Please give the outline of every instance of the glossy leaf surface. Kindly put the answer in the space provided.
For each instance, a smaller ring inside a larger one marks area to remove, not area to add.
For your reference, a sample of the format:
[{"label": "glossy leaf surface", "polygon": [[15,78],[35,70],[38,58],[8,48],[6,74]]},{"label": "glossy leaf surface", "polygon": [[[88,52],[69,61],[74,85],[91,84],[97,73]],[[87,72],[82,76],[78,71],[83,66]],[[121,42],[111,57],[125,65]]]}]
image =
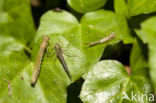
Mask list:
[{"label": "glossy leaf surface", "polygon": [[[128,103],[132,102],[133,97],[132,99],[132,94],[136,94],[139,93],[139,95],[146,94],[150,95],[151,91],[152,91],[152,87],[149,81],[143,73],[133,72],[134,73],[130,75],[132,76],[128,76],[123,65],[117,61],[113,60],[104,60],[106,61],[101,61],[94,66],[89,72],[87,76],[86,81],[84,82],[80,96],[81,98],[84,103],[111,103],[109,102],[116,103]],[[133,102],[137,102],[138,98],[136,98]],[[146,98],[143,98],[143,102],[146,102]],[[154,99],[154,94],[153,97]]]}]

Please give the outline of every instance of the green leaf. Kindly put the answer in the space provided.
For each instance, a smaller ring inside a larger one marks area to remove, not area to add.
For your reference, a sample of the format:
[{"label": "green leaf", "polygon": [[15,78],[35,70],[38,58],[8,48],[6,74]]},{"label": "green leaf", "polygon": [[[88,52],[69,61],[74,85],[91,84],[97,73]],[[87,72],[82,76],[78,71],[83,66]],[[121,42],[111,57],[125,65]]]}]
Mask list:
[{"label": "green leaf", "polygon": [[[113,60],[106,60],[98,63],[90,70],[84,83],[82,88],[80,96],[81,100],[85,103],[126,103],[133,102],[133,103],[137,102],[138,98],[138,96],[134,96],[136,97],[135,101],[132,96],[132,94],[142,95],[145,94],[149,97],[153,97],[154,100],[154,95],[150,94],[152,90],[152,87],[149,81],[145,76],[138,72],[133,74],[130,76],[128,76],[123,65],[117,61]],[[146,98],[144,98],[143,97],[142,102],[146,102]],[[132,101],[133,98],[134,101]],[[147,102],[149,102],[148,99]]]},{"label": "green leaf", "polygon": [[[134,71],[141,68],[148,68],[149,67],[148,64],[148,51],[147,53],[148,50],[147,45],[143,44],[141,40],[137,39],[136,39],[133,44],[133,45],[130,57],[130,66],[132,70],[133,71]],[[137,63],[136,61],[137,59]]]},{"label": "green leaf", "polygon": [[76,11],[82,13],[93,11],[101,7],[105,4],[107,0],[88,0],[90,1],[86,0],[67,0],[67,1],[71,8],[72,8]]},{"label": "green leaf", "polygon": [[[48,78],[50,77],[52,78],[53,77],[53,73],[49,70],[47,65],[43,67],[42,65],[42,71],[40,74],[39,79],[34,89],[30,84],[31,74],[33,69],[33,65],[25,55],[24,53],[16,52],[17,53],[13,53],[6,58],[6,57],[1,59],[0,62],[0,73],[1,71],[0,78],[0,92],[1,90],[0,98],[0,102],[5,103],[29,103],[27,102],[36,103],[51,103],[52,100],[55,103],[66,103],[66,88],[62,87],[64,86],[64,83],[61,82],[56,79],[54,81]],[[11,85],[12,96],[9,96],[8,85],[8,83],[3,80],[4,78],[10,81]]]},{"label": "green leaf", "polygon": [[[55,103],[66,103],[66,88],[64,87],[67,87],[68,80],[67,80],[60,78],[55,78],[55,76],[56,76],[54,72],[50,70],[51,65],[45,65],[47,64],[46,60],[42,60],[44,61],[42,67],[42,71],[40,74],[39,79],[34,89],[30,84],[30,81],[33,69],[34,69],[34,65],[29,59],[26,55],[23,50],[24,46],[11,37],[0,37],[0,73],[1,71],[0,78],[0,102],[5,103],[27,103],[31,101],[31,103],[51,103],[52,100]],[[9,96],[8,83],[2,79],[6,79],[10,81],[11,87],[11,96]],[[51,79],[48,78],[52,77],[51,78]],[[59,70],[58,71],[60,74]]]},{"label": "green leaf", "polygon": [[[68,44],[74,48],[78,48],[77,49],[86,59],[87,60],[85,64],[86,68],[82,68],[87,70],[89,65],[90,66],[93,65],[95,63],[99,60],[101,56],[103,51],[103,47],[106,47],[106,45],[111,44],[119,40],[119,35],[117,30],[117,26],[115,16],[113,13],[113,12],[103,10],[99,10],[97,11],[88,13],[82,17],[81,21],[79,24],[76,18],[67,12],[66,11],[58,12],[50,11],[46,13],[45,14],[41,19],[40,27],[39,27],[35,40],[36,41],[44,35],[48,35],[52,36],[51,38],[51,42],[53,42],[52,46],[50,47],[53,47],[53,44],[59,40],[56,39],[62,39],[58,42],[62,42],[61,44],[63,44],[63,41],[65,42],[63,47],[67,47]],[[86,43],[88,43],[96,41],[104,37],[108,36],[108,35],[113,32],[117,33],[117,38],[109,42],[98,46],[92,47],[87,47]],[[70,54],[74,54],[74,51],[69,50]],[[94,54],[92,53],[91,52],[91,51],[95,53]],[[81,54],[77,54],[75,55],[79,55]],[[85,60],[81,61],[82,62]]]},{"label": "green leaf", "polygon": [[[32,93],[31,89],[28,83],[29,81],[28,77],[29,77],[26,71],[29,70],[29,71],[31,70],[30,67],[27,67],[29,62],[27,61],[29,60],[27,56],[23,53],[19,51],[14,52],[13,50],[12,53],[8,55],[7,54],[3,55],[0,56],[0,73],[1,71],[0,78],[0,93],[1,91],[0,98],[0,102],[5,103],[16,103],[21,102],[26,103],[26,100],[28,103],[30,96],[30,92]],[[6,79],[10,81],[11,87],[11,95],[13,96],[9,96],[8,83],[2,79]],[[21,77],[25,78],[23,79],[25,80],[21,80]]]},{"label": "green leaf", "polygon": [[[115,17],[113,13],[109,11],[100,10],[95,12],[88,13],[81,19],[81,23],[78,22],[76,18],[69,13],[65,11],[60,12],[56,12],[51,10],[46,13],[42,16],[39,28],[35,39],[36,43],[34,49],[33,47],[32,57],[33,61],[35,61],[37,56],[42,39],[41,37],[44,35],[48,35],[50,38],[48,48],[48,52],[46,52],[45,57],[43,60],[41,69],[41,74],[38,81],[40,81],[45,91],[49,87],[45,87],[50,83],[45,83],[46,80],[47,82],[47,78],[51,81],[56,81],[62,84],[62,88],[65,88],[70,84],[79,78],[86,72],[90,69],[90,67],[96,63],[100,58],[103,52],[103,49],[108,45],[114,43],[119,39],[117,33],[117,38],[107,43],[99,45],[93,47],[89,47],[84,43],[88,43],[96,41],[104,37],[109,35],[111,33],[116,31],[117,26],[115,22]],[[60,44],[63,51],[63,57],[64,57],[68,67],[69,67],[69,71],[72,77],[72,81],[70,81],[70,80],[56,56],[55,49],[54,51],[54,46],[55,42]],[[59,98],[63,102],[56,102],[58,103],[62,103],[66,102],[66,96],[62,97],[61,98],[60,95],[64,95],[64,92],[61,93],[59,92],[60,84],[56,84],[56,86],[52,86],[52,83],[48,90],[51,95],[57,95],[50,97],[55,100]],[[49,55],[54,55],[52,56],[47,56]],[[52,90],[57,90],[55,91],[50,91]]]},{"label": "green leaf", "polygon": [[48,12],[43,15],[40,21],[40,25],[38,31],[37,30],[37,35],[35,37],[35,42],[41,37],[43,36],[41,35],[45,35],[58,33],[62,33],[69,30],[74,28],[74,27],[78,25],[78,20],[72,15],[67,12],[64,11],[60,12],[55,12],[51,10],[51,11]]},{"label": "green leaf", "polygon": [[[12,37],[6,37],[0,36],[0,72],[0,102],[5,103],[19,103],[17,102],[27,103],[30,99],[32,95],[30,95],[30,91],[32,94],[32,90],[29,84],[29,75],[32,68],[29,63],[30,62],[28,57],[25,54],[23,50],[24,47],[23,44],[22,44],[18,42]],[[11,87],[12,96],[9,96],[8,83],[2,79],[6,79],[10,81]],[[23,81],[21,78],[22,76],[24,79]]]},{"label": "green leaf", "polygon": [[134,30],[139,38],[145,43],[149,42],[148,41],[148,40],[144,31],[143,31],[139,29],[135,29],[134,27]]},{"label": "green leaf", "polygon": [[29,43],[34,36],[34,32],[35,32],[34,28],[34,24],[32,19],[30,5],[29,0],[4,0],[0,0],[2,1],[0,5],[0,35],[8,36],[12,36],[13,37],[17,40],[24,44],[25,44]]},{"label": "green leaf", "polygon": [[127,0],[128,13],[128,17],[135,16],[141,14],[146,14],[151,13],[156,11],[156,1],[154,0]]},{"label": "green leaf", "polygon": [[156,58],[155,60],[156,56],[156,39],[155,41],[156,35],[156,29],[155,31],[156,25],[156,16],[153,17],[149,19],[148,19],[141,24],[141,29],[139,30],[138,28],[137,33],[137,34],[141,36],[139,37],[146,38],[145,40],[148,44],[149,52],[149,58],[150,70],[150,74],[152,79],[153,85],[154,83],[155,92],[156,94],[156,74],[155,76],[156,70],[156,66],[155,62]]},{"label": "green leaf", "polygon": [[[0,0],[0,73],[1,71],[0,78],[0,102],[5,103],[27,103],[33,100],[34,103],[38,102],[43,103],[43,102],[39,100],[40,98],[37,92],[36,94],[36,89],[33,89],[30,85],[30,79],[29,79],[31,72],[33,68],[33,64],[30,61],[24,50],[29,50],[29,48],[25,45],[29,43],[32,39],[33,41],[34,33],[34,26],[31,14],[29,0]],[[7,79],[10,83],[11,85],[11,89],[10,91],[8,89],[8,83],[3,79]],[[39,97],[39,99],[32,100],[35,97]],[[10,95],[9,91],[12,95],[13,96],[8,96]]]},{"label": "green leaf", "polygon": [[3,6],[4,0],[1,0],[0,5],[0,12],[3,12]]},{"label": "green leaf", "polygon": [[0,55],[12,54],[10,53],[13,51],[19,51],[23,49],[24,47],[25,46],[15,40],[13,37],[8,37],[0,36]]},{"label": "green leaf", "polygon": [[128,9],[126,4],[125,1],[126,0],[115,0],[114,3],[115,12],[117,20],[119,27],[120,32],[123,42],[127,44],[128,43],[133,43],[133,37],[132,32],[129,27],[127,20],[127,13]]}]

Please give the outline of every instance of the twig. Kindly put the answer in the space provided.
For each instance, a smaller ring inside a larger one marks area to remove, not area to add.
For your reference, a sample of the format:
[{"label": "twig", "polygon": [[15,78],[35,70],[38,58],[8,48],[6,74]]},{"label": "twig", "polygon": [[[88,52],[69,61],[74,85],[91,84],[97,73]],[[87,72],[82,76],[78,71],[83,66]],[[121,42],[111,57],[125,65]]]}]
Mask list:
[{"label": "twig", "polygon": [[32,53],[32,51],[29,47],[25,46],[24,45],[24,49],[30,54]]},{"label": "twig", "polygon": [[3,80],[8,83],[8,86],[9,96],[12,96],[12,92],[11,85],[10,81],[4,78]]}]

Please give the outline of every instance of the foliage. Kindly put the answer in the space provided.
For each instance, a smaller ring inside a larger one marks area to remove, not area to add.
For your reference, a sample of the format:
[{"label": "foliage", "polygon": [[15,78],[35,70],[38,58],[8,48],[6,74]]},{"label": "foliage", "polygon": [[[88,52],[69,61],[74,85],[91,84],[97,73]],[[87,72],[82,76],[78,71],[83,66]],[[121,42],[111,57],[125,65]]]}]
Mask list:
[{"label": "foliage", "polygon": [[[137,103],[141,101],[133,101],[123,96],[127,95],[130,99],[132,97],[131,93],[142,95],[146,94],[149,96],[156,94],[156,66],[155,62],[156,54],[156,18],[155,14],[156,10],[156,0],[98,0],[67,0],[66,2],[62,0],[46,0],[39,3],[40,5],[30,4],[30,0],[0,0],[0,81],[0,103],[74,103],[120,103]],[[41,64],[41,70],[37,81],[34,87],[30,85],[30,81],[34,66],[44,35],[50,36]],[[73,79],[71,81],[57,57],[56,52],[54,49],[55,43],[59,43],[62,49],[62,53]],[[111,33],[115,33],[116,37],[108,42],[91,47],[88,47],[87,43],[94,42],[110,35]],[[127,50],[130,54],[128,58],[122,56],[124,50]],[[155,102],[143,98],[141,102]],[[9,80],[11,87],[11,91],[9,88],[9,83],[3,79]],[[53,9],[60,6],[64,10]],[[124,60],[128,60],[129,61],[121,62]],[[41,21],[37,21],[39,17]]]}]

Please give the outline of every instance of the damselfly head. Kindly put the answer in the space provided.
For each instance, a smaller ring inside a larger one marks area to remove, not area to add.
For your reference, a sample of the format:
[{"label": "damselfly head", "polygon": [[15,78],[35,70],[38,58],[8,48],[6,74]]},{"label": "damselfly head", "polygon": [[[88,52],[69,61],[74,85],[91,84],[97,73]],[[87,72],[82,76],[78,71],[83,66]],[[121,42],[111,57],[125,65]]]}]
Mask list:
[{"label": "damselfly head", "polygon": [[116,36],[115,32],[114,34],[113,32],[111,35],[110,33],[111,38],[115,38]]},{"label": "damselfly head", "polygon": [[42,36],[43,40],[47,41],[50,40],[50,37],[46,35],[44,35]]},{"label": "damselfly head", "polygon": [[56,49],[60,49],[61,47],[59,43],[55,43],[54,48]]}]

